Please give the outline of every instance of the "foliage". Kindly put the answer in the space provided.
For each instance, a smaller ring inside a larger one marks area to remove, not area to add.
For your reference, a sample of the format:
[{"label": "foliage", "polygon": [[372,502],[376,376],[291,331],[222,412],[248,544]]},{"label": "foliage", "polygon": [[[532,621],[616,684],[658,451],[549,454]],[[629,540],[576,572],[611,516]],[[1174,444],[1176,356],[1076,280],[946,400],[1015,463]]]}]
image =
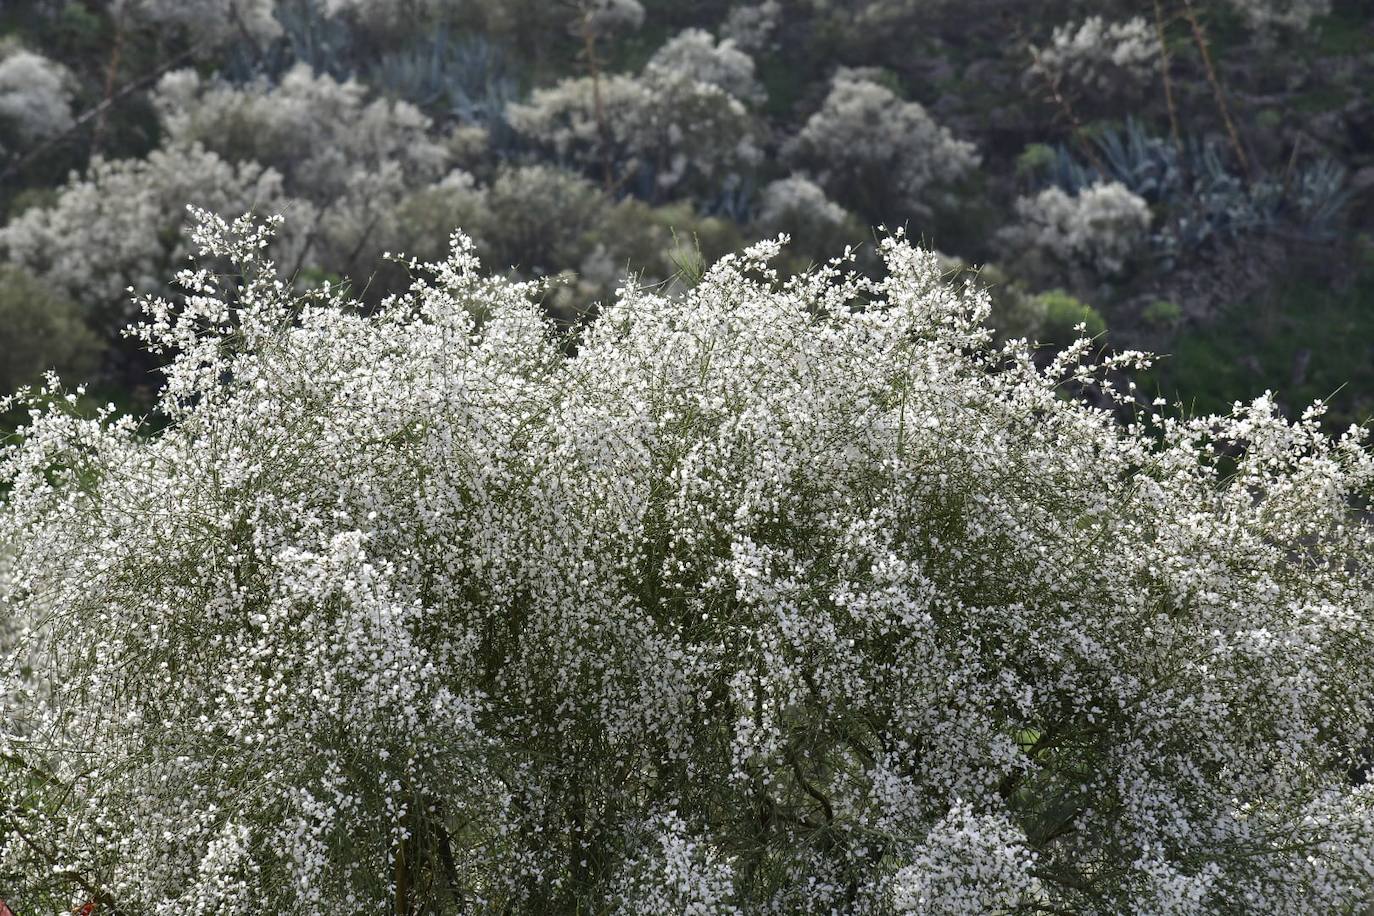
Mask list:
[{"label": "foliage", "polygon": [[174,143],[199,144],[234,163],[253,162],[275,169],[283,178],[288,193],[327,205],[344,196],[351,185],[381,183],[368,192],[384,199],[395,196],[397,189],[433,180],[444,173],[448,158],[443,144],[430,134],[431,121],[411,103],[368,98],[366,87],[353,80],[343,82],[300,65],[287,72],[277,85],[262,80],[241,87],[202,78],[190,69],[170,73],[159,82],[154,98],[166,136]]},{"label": "foliage", "polygon": [[1374,267],[1366,266],[1347,287],[1328,280],[1311,280],[1296,272],[1275,288],[1228,302],[1210,322],[1192,328],[1171,345],[1169,357],[1160,361],[1143,385],[1198,412],[1225,411],[1259,385],[1276,382],[1276,400],[1292,415],[1313,399],[1322,398],[1331,404],[1329,424],[1333,429],[1374,420],[1374,316],[1368,306],[1374,294]]},{"label": "foliage", "polygon": [[55,370],[67,376],[85,377],[95,368],[100,348],[98,338],[83,324],[81,312],[74,302],[57,296],[50,287],[15,267],[0,267],[0,391],[12,391],[22,385],[39,383],[44,372]]},{"label": "foliage", "polygon": [[1312,19],[1325,15],[1331,11],[1331,0],[1227,0],[1252,26],[1262,29],[1280,27],[1303,29],[1309,25]]},{"label": "foliage", "polygon": [[1142,311],[1142,318],[1147,324],[1157,328],[1173,328],[1182,320],[1183,314],[1181,307],[1172,301],[1164,300],[1154,300]]},{"label": "foliage", "polygon": [[[1095,309],[1061,290],[1052,290],[1036,297],[1043,311],[1045,332],[1048,336],[1045,341],[1063,346],[1076,339],[1082,334],[1095,339],[1106,333],[1106,322]],[[1083,331],[1077,330],[1082,325]]]},{"label": "foliage", "polygon": [[785,234],[789,237],[789,246],[783,256],[802,254],[814,264],[849,245],[857,245],[869,239],[869,235],[853,215],[828,198],[821,187],[802,175],[793,175],[770,183],[761,192],[755,226],[760,235],[767,237]]},{"label": "foliage", "polygon": [[[274,251],[298,288],[347,275],[370,306],[409,285],[406,266],[381,257],[390,249],[437,257],[455,224],[470,232],[480,253],[517,268],[517,276],[560,278],[543,303],[563,318],[591,310],[629,275],[669,282],[677,255],[700,243],[705,253],[785,232],[793,239],[777,266],[786,275],[853,244],[869,260],[873,225],[905,226],[962,261],[997,264],[1007,274],[993,319],[999,337],[1043,334],[1035,293],[1056,288],[1095,304],[1113,325],[1115,347],[1158,341],[1139,314],[1151,294],[1174,297],[1199,324],[1224,304],[1213,271],[1282,270],[1254,252],[1281,243],[1319,242],[1335,255],[1334,275],[1355,269],[1342,236],[1368,228],[1374,121],[1359,103],[1374,85],[1365,8],[1353,0],[1200,0],[1151,4],[1014,3],[1009,0],[715,0],[695,5],[656,0],[7,0],[0,8],[0,211],[17,254],[0,256],[73,301],[108,338],[125,317],[123,283],[152,290],[178,262],[182,201],[108,178],[109,163],[227,214],[249,207],[289,212],[291,236]],[[79,183],[116,194],[107,204],[84,197],[80,218],[110,219],[109,230],[72,223],[68,238],[93,250],[63,253],[33,226]],[[537,187],[570,192],[566,172],[582,176],[600,193],[559,195],[555,209],[569,225],[530,227]],[[128,352],[106,353],[94,385],[122,403],[124,386],[151,365],[113,377]],[[1098,202],[1120,203],[1097,245],[1069,230]],[[1137,240],[1129,198],[1090,191],[1117,183],[1151,208],[1147,239]],[[192,164],[195,145],[216,159],[183,176],[155,175],[166,162]],[[276,189],[260,196],[241,193],[250,174],[272,175]],[[525,239],[539,250],[514,250],[508,240]]]},{"label": "foliage", "polygon": [[446,30],[439,30],[420,43],[384,55],[371,69],[369,82],[383,92],[397,96],[427,110],[441,110],[462,123],[497,127],[503,124],[505,107],[514,100],[517,91],[515,82],[506,71],[498,51],[479,37],[454,37]]},{"label": "foliage", "polygon": [[281,26],[276,17],[274,0],[112,0],[111,11],[118,20],[128,19],[166,29],[182,32],[206,52],[235,39],[242,39],[256,45],[272,40],[281,33]]},{"label": "foliage", "polygon": [[894,236],[881,243],[887,272],[872,280],[831,268],[784,281],[771,271],[772,242],[716,263],[692,290],[668,294],[630,284],[568,352],[539,315],[541,287],[485,277],[463,236],[402,295],[368,310],[328,289],[296,296],[263,258],[266,230],[202,215],[197,244],[232,273],[185,272],[181,304],[149,300],[142,335],[170,358],[160,406],[171,425],[151,437],[107,412],[77,416],[55,389],[1,459],[5,602],[24,628],[13,651],[0,749],[0,872],[15,909],[61,911],[77,898],[136,913],[363,912],[1120,912],[1352,912],[1374,893],[1374,794],[1350,783],[1374,726],[1374,647],[1368,638],[1374,531],[1351,511],[1374,494],[1374,459],[1358,431],[1328,440],[1313,409],[1289,424],[1264,396],[1226,416],[1176,420],[1145,412],[1130,426],[1064,392],[1141,362],[1135,353],[1087,366],[1085,339],[1042,366],[1026,347],[988,348],[984,294],[945,285],[938,259]]}]

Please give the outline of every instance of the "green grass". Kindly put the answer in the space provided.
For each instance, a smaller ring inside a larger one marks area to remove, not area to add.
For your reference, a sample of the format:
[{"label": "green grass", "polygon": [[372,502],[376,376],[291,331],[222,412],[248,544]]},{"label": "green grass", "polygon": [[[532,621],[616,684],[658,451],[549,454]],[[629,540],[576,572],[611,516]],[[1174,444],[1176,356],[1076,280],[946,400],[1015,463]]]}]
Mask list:
[{"label": "green grass", "polygon": [[1338,289],[1310,280],[1291,280],[1258,301],[1236,302],[1208,327],[1194,329],[1179,338],[1172,354],[1160,360],[1141,385],[1181,404],[1191,413],[1229,412],[1234,401],[1248,401],[1268,388],[1276,392],[1277,400],[1294,416],[1315,399],[1329,400],[1328,426],[1333,430],[1374,418],[1374,264],[1368,264],[1347,289]]}]

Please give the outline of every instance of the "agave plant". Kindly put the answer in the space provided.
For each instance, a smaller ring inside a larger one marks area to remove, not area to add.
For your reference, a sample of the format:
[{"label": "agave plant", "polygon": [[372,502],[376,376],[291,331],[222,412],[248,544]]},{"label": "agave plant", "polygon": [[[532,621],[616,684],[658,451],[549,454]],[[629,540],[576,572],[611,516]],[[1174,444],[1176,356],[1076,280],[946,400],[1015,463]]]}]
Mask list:
[{"label": "agave plant", "polygon": [[1123,127],[1104,130],[1095,140],[1092,161],[1060,144],[1043,170],[1044,183],[1074,193],[1100,182],[1118,182],[1150,203],[1159,218],[1150,242],[1157,256],[1168,264],[1176,260],[1180,253],[1253,234],[1272,233],[1308,240],[1323,240],[1334,236],[1350,198],[1344,167],[1327,158],[1314,159],[1282,176],[1263,175],[1247,181],[1232,165],[1225,150],[1213,141],[1192,136],[1177,144],[1168,139],[1151,135],[1139,121],[1129,117]]},{"label": "agave plant", "polygon": [[443,27],[403,49],[386,54],[367,72],[366,81],[389,94],[408,100],[427,110],[444,112],[461,121],[492,125],[501,120],[506,104],[518,94],[515,80],[508,76],[500,52],[481,36],[453,36]]}]

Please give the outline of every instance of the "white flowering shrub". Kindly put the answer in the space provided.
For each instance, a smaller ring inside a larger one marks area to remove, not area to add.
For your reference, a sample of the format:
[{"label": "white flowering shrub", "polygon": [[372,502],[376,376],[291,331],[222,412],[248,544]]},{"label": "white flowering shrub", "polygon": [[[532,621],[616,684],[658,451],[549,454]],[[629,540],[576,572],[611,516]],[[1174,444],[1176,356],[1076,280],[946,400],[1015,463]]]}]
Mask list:
[{"label": "white flowering shrub", "polygon": [[638,29],[644,24],[645,10],[639,0],[577,0],[576,4],[580,17],[579,27],[590,31],[593,35],[604,36],[623,31],[633,31]]},{"label": "white flowering shrub", "polygon": [[773,231],[781,231],[789,222],[800,219],[813,220],[822,224],[839,225],[849,218],[846,211],[827,197],[823,189],[805,176],[794,175],[768,183],[762,190],[757,220],[761,227]]},{"label": "white flowering shrub", "polygon": [[346,16],[354,19],[365,27],[385,29],[414,24],[417,19],[443,10],[446,4],[443,0],[323,0],[322,8],[326,14],[333,16]]},{"label": "white flowering shrub", "polygon": [[1373,529],[1357,514],[1374,492],[1374,459],[1358,430],[1330,441],[1313,410],[1289,424],[1264,397],[1226,417],[1117,419],[1063,395],[1063,381],[1092,379],[1084,340],[1041,369],[1025,345],[988,348],[984,293],[945,285],[938,259],[893,237],[881,244],[888,273],[871,280],[830,268],[782,282],[768,265],[775,242],[717,262],[693,289],[672,296],[631,285],[568,350],[539,316],[540,286],[485,277],[463,237],[403,295],[364,311],[332,289],[296,296],[264,259],[266,229],[202,216],[197,244],[232,273],[183,272],[183,301],[148,300],[141,335],[169,360],[160,407],[170,423],[154,435],[106,409],[83,417],[53,388],[0,458],[0,549],[7,616],[21,624],[1,689],[13,698],[0,724],[0,878],[15,912],[55,911],[92,900],[108,911],[160,914],[291,912],[989,912],[1352,911],[1374,892],[1374,792],[1349,777],[1368,757],[1374,720]]},{"label": "white flowering shrub", "polygon": [[1331,13],[1331,0],[1226,0],[1253,27],[1264,30],[1280,27],[1300,30],[1306,28],[1314,18]]},{"label": "white flowering shrub", "polygon": [[189,252],[185,239],[186,200],[218,213],[277,212],[289,205],[278,173],[255,163],[232,164],[199,146],[156,149],[144,159],[94,160],[84,175],[74,173],[50,206],[30,207],[0,229],[0,256],[42,280],[49,289],[84,306],[97,326],[114,330],[138,313],[129,309],[127,289],[146,293],[161,289]]},{"label": "white flowering shrub", "polygon": [[434,134],[432,122],[418,108],[404,101],[368,99],[366,87],[354,80],[340,82],[326,74],[314,74],[307,65],[297,64],[275,85],[262,80],[240,86],[203,78],[190,69],[172,72],[160,80],[153,100],[168,138],[180,144],[198,143],[233,162],[253,161],[272,168],[282,175],[289,192],[324,204],[345,195],[349,186],[360,182],[383,185],[373,192],[380,195],[432,182],[446,174],[450,153],[443,138]]},{"label": "white flowering shrub", "polygon": [[34,143],[61,134],[73,125],[72,107],[73,81],[67,68],[48,58],[17,46],[0,43],[0,157]]},{"label": "white flowering shrub", "polygon": [[756,53],[770,50],[776,46],[775,35],[783,17],[783,8],[780,0],[762,0],[757,3],[733,6],[729,12],[721,30],[722,37],[731,41],[738,47],[747,52]]},{"label": "white flowering shrub", "polygon": [[596,80],[591,77],[569,78],[550,88],[535,91],[528,102],[507,106],[507,118],[514,129],[560,160],[600,178],[609,163],[616,184],[628,184],[651,198],[667,192],[716,192],[725,176],[749,169],[761,160],[756,124],[745,101],[761,99],[762,90],[754,79],[752,60],[725,40],[716,46],[708,33],[690,30],[662,47],[638,76],[618,74]]},{"label": "white flowering shrub", "polygon": [[633,838],[647,848],[631,854],[621,870],[617,883],[622,885],[611,894],[615,901],[614,912],[628,916],[655,916],[666,913],[679,913],[699,916],[725,916],[742,912],[730,902],[735,896],[736,874],[719,850],[695,837],[681,818],[672,813],[652,819],[646,826],[643,838]]},{"label": "white flowering shrub", "polygon": [[[377,248],[373,238],[395,219],[394,209],[408,193],[431,185],[447,173],[453,150],[419,109],[403,100],[369,99],[365,86],[353,80],[341,82],[301,64],[290,69],[276,85],[261,80],[244,86],[206,80],[189,69],[168,74],[160,81],[153,99],[169,139],[176,144],[199,144],[235,164],[267,166],[281,175],[284,193],[312,204],[309,235],[311,260],[341,272],[366,276],[373,267],[367,254]],[[296,218],[304,224],[307,218],[303,212]]]},{"label": "white flowering shrub", "polygon": [[688,28],[661,46],[650,59],[646,67],[646,76],[652,84],[665,84],[681,80],[715,86],[735,98],[748,103],[761,103],[766,95],[755,77],[755,65],[751,56],[738,48],[729,38],[718,42],[708,31]]},{"label": "white flowering shrub", "polygon": [[784,264],[798,254],[805,259],[797,264],[804,269],[817,259],[824,260],[849,245],[856,245],[872,239],[866,228],[850,213],[827,197],[823,189],[804,175],[794,175],[771,182],[760,192],[753,228],[758,237],[774,237],[785,234],[790,244],[784,251]]},{"label": "white flowering shrub", "polygon": [[1104,276],[1120,273],[1129,260],[1144,247],[1152,217],[1148,203],[1118,182],[1098,182],[1071,195],[1059,187],[1048,187],[1035,196],[1020,198],[1015,205],[1020,222],[1002,233],[1003,239],[1015,250],[1046,256],[1062,264],[1082,266]]},{"label": "white flowering shrub", "polygon": [[842,70],[835,78],[821,108],[812,114],[800,132],[783,147],[787,160],[813,170],[820,184],[836,199],[870,217],[928,215],[934,205],[949,201],[948,187],[975,169],[979,160],[973,145],[957,139],[934,121],[919,103],[904,101],[890,89],[855,71]]},{"label": "white flowering shrub", "polygon": [[[598,90],[591,77],[565,79],[552,87],[535,90],[527,102],[508,105],[505,115],[512,127],[566,163],[592,173],[601,167],[604,150],[608,148],[622,170],[629,167],[637,147],[637,124],[651,105],[651,92],[638,80],[628,75],[612,75],[601,79]],[[600,92],[603,120],[598,123],[595,96]]]},{"label": "white flowering shrub", "polygon": [[1028,75],[1035,81],[1047,81],[1063,92],[1099,99],[1137,95],[1158,76],[1158,65],[1161,48],[1155,26],[1138,16],[1121,22],[1107,22],[1100,16],[1091,16],[1078,23],[1070,23],[1054,28],[1049,46],[1032,50],[1033,62]]},{"label": "white flowering shrub", "polygon": [[162,29],[172,29],[184,33],[193,41],[211,47],[240,39],[261,45],[278,37],[283,30],[275,15],[276,0],[112,0],[111,11],[116,16],[127,16],[136,22]]}]

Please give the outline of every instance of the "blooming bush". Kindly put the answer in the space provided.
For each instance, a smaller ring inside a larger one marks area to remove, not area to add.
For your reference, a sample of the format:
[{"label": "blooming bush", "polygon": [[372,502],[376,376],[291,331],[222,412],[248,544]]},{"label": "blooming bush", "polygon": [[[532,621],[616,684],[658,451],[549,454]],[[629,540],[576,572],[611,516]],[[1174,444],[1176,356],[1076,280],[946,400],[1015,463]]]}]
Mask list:
[{"label": "blooming bush", "polygon": [[973,144],[954,139],[948,130],[936,123],[919,103],[903,101],[890,89],[854,71],[843,70],[837,75],[821,108],[810,117],[798,135],[785,144],[784,156],[794,163],[814,169],[820,184],[841,202],[871,217],[928,215],[933,205],[949,200],[948,185],[961,179],[979,163]]},{"label": "blooming bush", "polygon": [[653,83],[664,86],[678,80],[715,86],[740,101],[756,104],[762,102],[766,95],[755,77],[755,67],[752,57],[737,48],[732,40],[727,39],[717,42],[709,32],[701,29],[687,29],[668,41],[655,52],[646,66],[646,76]]},{"label": "blooming bush", "polygon": [[1140,16],[1125,21],[1108,23],[1099,16],[1091,16],[1076,24],[1066,24],[1055,28],[1049,46],[1034,50],[1030,76],[1036,79],[1047,80],[1061,90],[1100,99],[1136,95],[1157,77],[1161,47],[1155,28]]},{"label": "blooming bush", "polygon": [[782,234],[788,235],[789,245],[784,252],[784,265],[791,255],[823,259],[849,245],[856,245],[872,239],[864,226],[850,213],[827,197],[823,189],[805,176],[795,174],[769,183],[761,191],[753,227],[758,237],[772,237]]},{"label": "blooming bush", "polygon": [[1374,722],[1373,531],[1357,514],[1374,492],[1374,460],[1358,430],[1330,441],[1312,411],[1290,424],[1263,397],[1225,417],[1168,418],[1145,412],[1132,425],[1063,395],[1063,385],[1140,362],[1137,354],[1085,366],[1086,340],[1040,368],[1024,344],[989,348],[984,293],[945,285],[937,258],[893,236],[881,244],[887,274],[871,280],[831,266],[783,282],[769,266],[775,242],[720,260],[692,290],[669,296],[631,284],[570,349],[551,333],[536,305],[544,287],[485,277],[463,236],[402,295],[364,311],[332,289],[295,296],[263,258],[268,231],[203,215],[196,242],[233,273],[183,272],[183,301],[147,300],[142,336],[169,359],[160,407],[170,424],[153,435],[106,409],[83,417],[52,387],[0,462],[4,602],[21,629],[3,688],[11,697],[0,732],[0,876],[15,911],[56,911],[84,898],[129,913],[392,912],[1084,912],[1351,912],[1374,892],[1374,792],[1348,775],[1366,761]]},{"label": "blooming bush", "polygon": [[744,103],[762,98],[762,90],[754,79],[752,60],[727,40],[716,46],[708,32],[690,29],[661,48],[637,76],[618,74],[598,79],[589,76],[563,80],[555,86],[535,91],[528,102],[509,106],[506,113],[512,128],[563,161],[594,175],[631,188],[650,200],[671,189],[683,193],[715,191],[726,176],[748,169],[760,161],[755,122]]},{"label": "blooming bush", "polygon": [[113,0],[111,7],[115,16],[132,18],[136,22],[182,32],[208,50],[215,45],[239,39],[261,45],[281,35],[282,27],[275,15],[276,0]]},{"label": "blooming bush", "polygon": [[431,120],[410,103],[368,98],[366,88],[355,80],[340,82],[325,74],[313,74],[307,65],[295,65],[274,85],[262,80],[243,86],[207,80],[190,70],[172,72],[160,80],[154,99],[166,135],[178,144],[200,144],[232,162],[257,162],[281,173],[289,193],[322,203],[336,200],[363,176],[386,185],[375,190],[378,197],[395,196],[402,189],[434,181],[445,173],[450,153],[442,139],[433,135]]},{"label": "blooming bush", "polygon": [[72,78],[66,68],[40,54],[0,43],[0,157],[12,151],[6,147],[23,147],[61,133],[72,126]]},{"label": "blooming bush", "polygon": [[1331,12],[1331,0],[1228,0],[1231,6],[1237,11],[1255,28],[1270,29],[1277,26],[1295,29],[1305,29],[1313,19]]},{"label": "blooming bush", "polygon": [[0,254],[39,279],[51,290],[84,306],[98,325],[115,331],[138,312],[129,310],[127,289],[145,293],[163,289],[167,279],[191,250],[185,245],[186,200],[219,213],[278,212],[287,204],[278,173],[255,163],[232,164],[196,145],[155,150],[144,159],[95,160],[84,175],[73,174],[50,206],[30,207],[0,229]]},{"label": "blooming bush", "polygon": [[1097,182],[1071,195],[1058,187],[1047,188],[1034,197],[1018,199],[1016,209],[1021,221],[1003,233],[1004,239],[1015,249],[1027,249],[1033,254],[1044,254],[1065,264],[1085,266],[1102,275],[1118,274],[1128,261],[1145,243],[1152,218],[1148,203],[1118,182]]},{"label": "blooming bush", "polygon": [[733,5],[722,27],[722,35],[744,51],[753,53],[768,51],[776,47],[775,34],[783,17],[783,9],[780,0],[761,0],[757,4]]}]

